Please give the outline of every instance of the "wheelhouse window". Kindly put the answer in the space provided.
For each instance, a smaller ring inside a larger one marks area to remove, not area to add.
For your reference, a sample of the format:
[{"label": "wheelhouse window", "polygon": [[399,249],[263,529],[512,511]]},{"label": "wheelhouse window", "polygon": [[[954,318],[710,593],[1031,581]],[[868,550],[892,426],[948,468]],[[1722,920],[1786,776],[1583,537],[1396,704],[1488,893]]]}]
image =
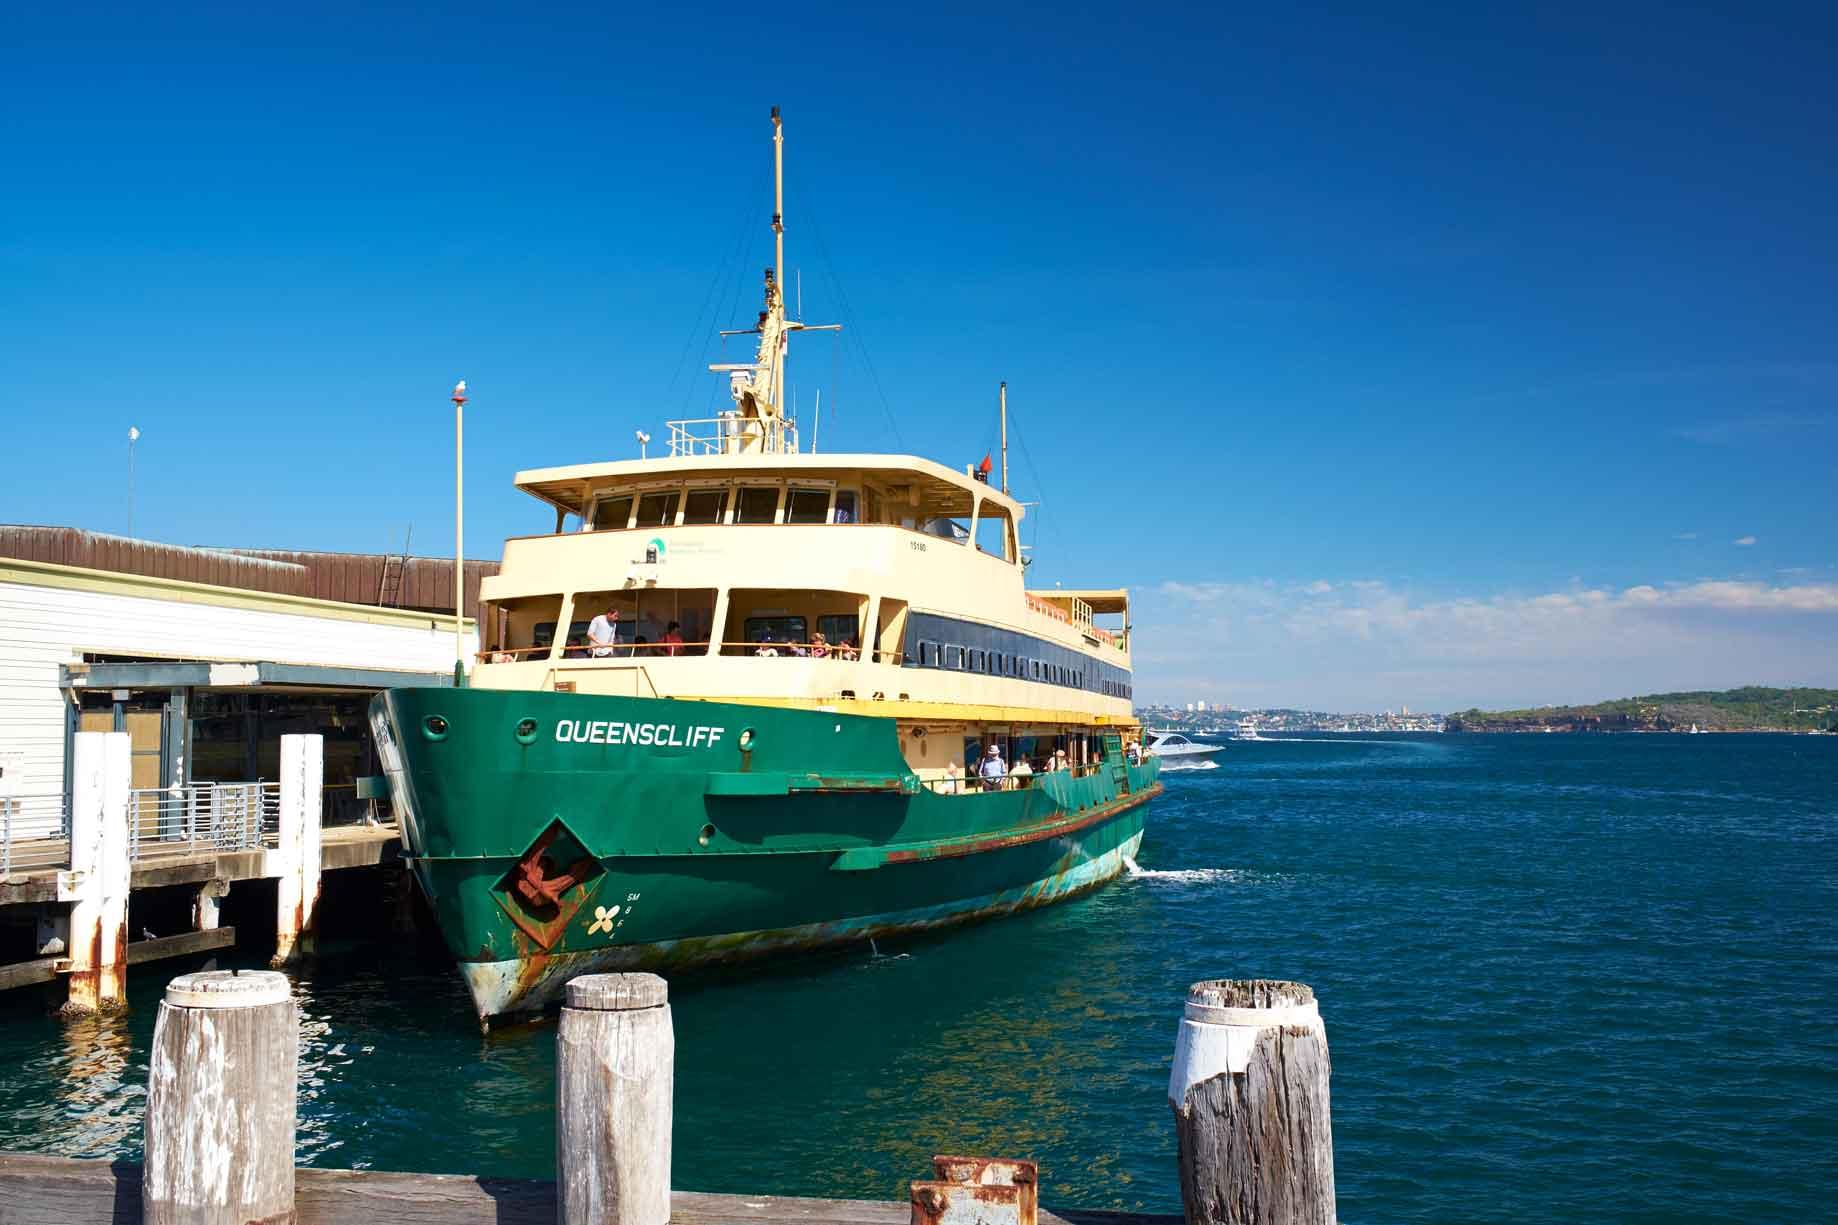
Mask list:
[{"label": "wheelhouse window", "polygon": [[617,496],[598,499],[594,507],[592,523],[595,530],[613,530],[624,529],[629,525],[634,499],[630,496]]},{"label": "wheelhouse window", "polygon": [[702,525],[719,524],[722,520],[726,505],[727,493],[726,489],[690,489],[685,498],[682,517],[683,525]]},{"label": "wheelhouse window", "polygon": [[827,519],[831,492],[826,489],[794,488],[789,490],[786,508],[785,522],[789,524],[823,524]]},{"label": "wheelhouse window", "polygon": [[776,519],[780,490],[776,487],[751,486],[739,488],[734,517],[735,524],[773,524]]},{"label": "wheelhouse window", "polygon": [[830,521],[838,524],[859,523],[857,495],[855,490],[838,490],[835,495],[834,508]]},{"label": "wheelhouse window", "polygon": [[639,498],[634,526],[641,528],[654,528],[674,525],[680,493],[676,490],[643,493]]}]

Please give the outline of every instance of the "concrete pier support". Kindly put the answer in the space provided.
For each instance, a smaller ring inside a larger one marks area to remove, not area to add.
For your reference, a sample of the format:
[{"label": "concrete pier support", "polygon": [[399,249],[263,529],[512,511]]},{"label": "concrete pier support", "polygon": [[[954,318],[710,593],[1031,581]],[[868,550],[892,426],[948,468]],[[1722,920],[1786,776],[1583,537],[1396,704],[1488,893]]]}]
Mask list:
[{"label": "concrete pier support", "polygon": [[74,735],[72,788],[70,870],[58,874],[58,901],[71,904],[67,943],[69,956],[68,997],[62,1011],[71,1016],[125,1008],[126,980],[127,910],[130,888],[128,835],[131,747],[128,733],[81,732]]},{"label": "concrete pier support", "polygon": [[219,928],[222,899],[229,893],[230,882],[222,879],[212,879],[199,886],[193,902],[193,930],[200,931],[215,930]]},{"label": "concrete pier support", "polygon": [[277,877],[277,947],[271,965],[285,965],[314,952],[314,924],[320,891],[322,837],[323,739],[322,735],[282,735],[278,848],[271,855],[268,874]]}]

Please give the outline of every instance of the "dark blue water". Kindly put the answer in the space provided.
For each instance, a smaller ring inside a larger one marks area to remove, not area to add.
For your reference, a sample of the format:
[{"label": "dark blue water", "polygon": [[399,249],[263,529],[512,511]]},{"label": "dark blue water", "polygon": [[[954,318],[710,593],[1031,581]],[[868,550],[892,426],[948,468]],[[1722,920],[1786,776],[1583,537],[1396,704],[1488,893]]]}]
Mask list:
[{"label": "dark blue water", "polygon": [[[1189,981],[1210,976],[1295,977],[1317,988],[1329,1029],[1339,1202],[1345,1221],[1835,1220],[1838,1209],[1838,737],[1714,736],[1344,738],[1231,745],[1219,769],[1169,775],[1139,860],[1152,873],[1028,916],[895,946],[671,983],[678,1045],[675,1183],[697,1189],[895,1198],[938,1151],[983,1151],[1038,1158],[1048,1204],[1179,1211],[1166,1079],[1180,1000]],[[552,1167],[552,1026],[479,1038],[452,974],[360,949],[326,959],[298,984],[307,1024],[302,1091],[302,1160],[321,1165],[548,1176]],[[17,1003],[0,1004],[0,1147],[135,1156],[153,1004],[165,976],[157,968],[135,977],[133,1015],[67,1028]]]}]

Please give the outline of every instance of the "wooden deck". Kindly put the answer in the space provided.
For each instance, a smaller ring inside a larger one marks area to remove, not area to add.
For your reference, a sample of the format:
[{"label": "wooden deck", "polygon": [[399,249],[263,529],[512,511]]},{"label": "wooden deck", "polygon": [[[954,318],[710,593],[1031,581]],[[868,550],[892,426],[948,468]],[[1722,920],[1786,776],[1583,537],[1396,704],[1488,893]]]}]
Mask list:
[{"label": "wooden deck", "polygon": [[[171,846],[150,840],[143,843],[131,869],[131,888],[135,890],[218,880],[232,882],[263,877],[265,847],[225,851],[181,845]],[[395,823],[370,826],[356,825],[323,828],[321,871],[374,865],[400,858],[400,837]],[[27,870],[15,869],[13,875],[0,882],[0,906],[56,901],[60,867],[44,867]],[[19,843],[19,850],[57,846],[62,840]]]},{"label": "wooden deck", "polygon": [[[445,1225],[553,1225],[558,1219],[553,1181],[301,1168],[296,1172],[296,1225],[375,1225],[380,1221],[412,1225],[424,1222]],[[0,1153],[0,1225],[68,1225],[73,1221],[136,1225],[142,1221],[141,1168],[135,1164]],[[720,1195],[679,1191],[672,1194],[671,1225],[911,1225],[909,1203],[784,1197]],[[1181,1216],[1041,1209],[1040,1225],[1181,1225]]]}]

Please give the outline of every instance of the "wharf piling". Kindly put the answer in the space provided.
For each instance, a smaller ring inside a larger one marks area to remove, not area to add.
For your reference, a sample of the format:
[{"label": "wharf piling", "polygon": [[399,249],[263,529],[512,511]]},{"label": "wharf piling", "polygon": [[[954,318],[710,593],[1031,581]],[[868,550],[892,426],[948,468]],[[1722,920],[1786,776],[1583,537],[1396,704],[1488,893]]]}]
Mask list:
[{"label": "wharf piling", "polygon": [[562,1225],[667,1225],[671,1214],[670,1192],[674,1075],[674,1033],[664,979],[649,973],[616,973],[580,977],[568,982],[557,1036],[557,1193]]},{"label": "wharf piling", "polygon": [[1178,1141],[1182,1195],[1187,1225],[1333,1225],[1336,1219],[1329,1093],[1329,1059],[1325,1030],[1312,989],[1302,984],[1275,980],[1207,980],[1191,985],[1179,1028],[1169,1087]]},{"label": "wharf piling", "polygon": [[665,983],[648,973],[587,976],[571,982],[558,1034],[556,1182],[294,1168],[298,1012],[282,974],[203,972],[173,979],[156,1025],[145,1126],[146,1165],[0,1153],[0,1225],[59,1225],[72,1220],[178,1225],[285,1222],[291,1225],[373,1225],[373,1221],[569,1225],[1310,1225],[1332,1225],[1335,1217],[1326,1035],[1312,990],[1302,984],[1270,980],[1209,980],[1193,984],[1179,1025],[1169,1091],[1179,1145],[1184,1217],[1040,1209],[1039,1170],[1033,1162],[982,1157],[936,1156],[931,1179],[915,1180],[907,1204],[756,1196],[720,1196],[670,1190],[674,1039]]},{"label": "wharf piling", "polygon": [[179,976],[169,984],[155,1024],[144,1129],[143,1220],[150,1225],[231,1225],[291,1219],[295,1202],[295,1138],[297,1095],[298,1010],[286,976],[269,970],[247,973],[213,971]]},{"label": "wharf piling", "polygon": [[[37,958],[0,965],[0,990],[65,980],[64,1015],[79,1015],[124,1007],[128,965],[225,949],[237,943],[237,931],[223,923],[222,905],[236,882],[269,879],[276,881],[275,966],[313,954],[318,904],[326,871],[377,866],[399,859],[400,838],[393,823],[324,827],[324,749],[321,735],[291,734],[280,736],[280,781],[131,791],[132,749],[126,732],[78,732],[73,735],[72,774],[67,835],[21,840],[10,826],[0,830],[8,854],[0,878],[0,918],[14,931],[35,926]],[[152,890],[190,889],[189,930],[130,940],[129,903]],[[394,888],[398,907],[391,930],[398,937],[413,926],[415,884],[405,872]]]}]

